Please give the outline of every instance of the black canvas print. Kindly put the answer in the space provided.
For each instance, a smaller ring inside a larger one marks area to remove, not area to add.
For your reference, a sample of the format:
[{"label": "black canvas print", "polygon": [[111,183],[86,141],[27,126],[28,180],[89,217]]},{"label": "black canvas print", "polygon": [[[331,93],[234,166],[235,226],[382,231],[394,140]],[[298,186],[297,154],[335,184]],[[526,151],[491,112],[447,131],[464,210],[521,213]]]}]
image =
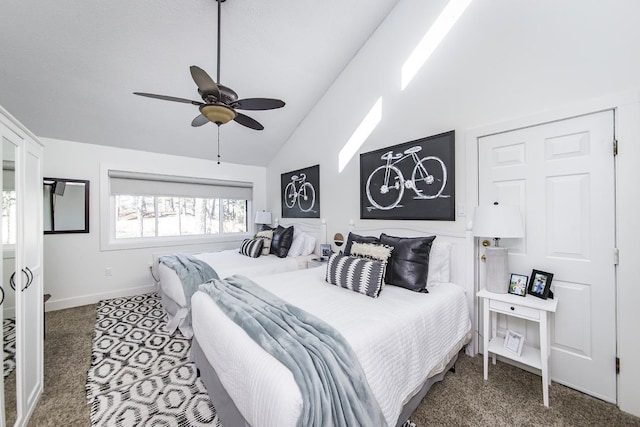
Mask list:
[{"label": "black canvas print", "polygon": [[455,221],[455,131],[445,133],[416,140],[366,153],[360,154],[360,219],[425,220],[438,220]]},{"label": "black canvas print", "polygon": [[320,204],[319,171],[319,165],[313,166],[282,174],[281,173],[282,218],[320,218]]}]

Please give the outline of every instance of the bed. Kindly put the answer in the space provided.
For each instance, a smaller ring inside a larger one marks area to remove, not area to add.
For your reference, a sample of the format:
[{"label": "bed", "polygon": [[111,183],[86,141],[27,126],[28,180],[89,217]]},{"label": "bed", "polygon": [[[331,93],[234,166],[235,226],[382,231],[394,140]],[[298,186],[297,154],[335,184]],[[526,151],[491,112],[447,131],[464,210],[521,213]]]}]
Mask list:
[{"label": "bed", "polygon": [[[471,322],[465,286],[443,281],[447,276],[434,265],[433,272],[437,278],[428,284],[428,293],[418,293],[399,287],[386,285],[378,298],[373,299],[340,287],[330,285],[325,281],[327,266],[253,278],[256,283],[286,301],[322,319],[342,334],[352,348],[389,426],[401,425],[408,419],[433,383],[442,379],[449,368],[453,366],[459,352],[471,339]],[[192,345],[192,356],[223,424],[237,426],[297,426],[302,406],[302,395],[290,371],[251,339],[240,327],[230,319],[206,293],[199,291],[192,297],[194,339]],[[434,252],[445,257],[448,269],[453,246],[444,238],[442,243],[433,245]],[[464,243],[464,235],[453,238]],[[464,272],[452,276],[465,277]]]},{"label": "bed", "polygon": [[[317,226],[311,224],[292,223],[281,225],[285,227],[294,227],[296,237],[302,234],[312,237],[315,242],[312,254],[288,256],[281,258],[273,254],[264,254],[254,258],[241,254],[239,249],[231,249],[214,252],[207,252],[190,254],[195,258],[204,262],[213,268],[219,277],[223,278],[236,274],[241,274],[251,278],[306,268],[309,260],[317,257],[321,231],[325,225]],[[190,319],[188,315],[189,305],[180,279],[174,270],[159,261],[161,257],[169,254],[153,254],[154,278],[157,278],[157,291],[161,299],[162,305],[168,317],[168,329],[171,334],[178,328],[186,338],[191,338],[193,334]]]}]

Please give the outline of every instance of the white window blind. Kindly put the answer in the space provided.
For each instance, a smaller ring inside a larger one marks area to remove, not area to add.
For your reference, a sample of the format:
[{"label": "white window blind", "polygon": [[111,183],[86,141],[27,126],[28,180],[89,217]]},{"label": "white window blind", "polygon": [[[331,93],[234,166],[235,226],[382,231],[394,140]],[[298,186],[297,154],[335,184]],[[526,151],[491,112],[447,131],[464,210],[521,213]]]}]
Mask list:
[{"label": "white window blind", "polygon": [[249,182],[212,179],[143,173],[114,170],[109,170],[110,195],[132,195],[212,198],[247,200],[252,200],[252,193],[253,183]]}]

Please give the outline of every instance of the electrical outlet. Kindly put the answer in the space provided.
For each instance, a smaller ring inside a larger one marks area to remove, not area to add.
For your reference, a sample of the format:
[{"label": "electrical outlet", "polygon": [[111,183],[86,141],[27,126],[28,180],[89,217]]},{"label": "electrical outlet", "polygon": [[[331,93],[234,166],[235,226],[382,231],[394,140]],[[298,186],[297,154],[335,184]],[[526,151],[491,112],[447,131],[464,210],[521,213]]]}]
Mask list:
[{"label": "electrical outlet", "polygon": [[108,277],[112,276],[112,268],[110,267],[106,267],[105,270],[105,276]]}]

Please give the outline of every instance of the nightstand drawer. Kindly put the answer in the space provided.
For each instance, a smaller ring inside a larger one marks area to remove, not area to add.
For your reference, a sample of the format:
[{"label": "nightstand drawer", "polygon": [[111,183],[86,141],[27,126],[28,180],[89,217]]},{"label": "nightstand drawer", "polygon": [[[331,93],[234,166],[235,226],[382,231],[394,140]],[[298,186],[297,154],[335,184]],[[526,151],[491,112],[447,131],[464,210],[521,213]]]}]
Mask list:
[{"label": "nightstand drawer", "polygon": [[490,310],[502,312],[506,314],[527,318],[533,320],[539,320],[540,311],[537,309],[522,306],[505,302],[493,300],[490,300]]}]

